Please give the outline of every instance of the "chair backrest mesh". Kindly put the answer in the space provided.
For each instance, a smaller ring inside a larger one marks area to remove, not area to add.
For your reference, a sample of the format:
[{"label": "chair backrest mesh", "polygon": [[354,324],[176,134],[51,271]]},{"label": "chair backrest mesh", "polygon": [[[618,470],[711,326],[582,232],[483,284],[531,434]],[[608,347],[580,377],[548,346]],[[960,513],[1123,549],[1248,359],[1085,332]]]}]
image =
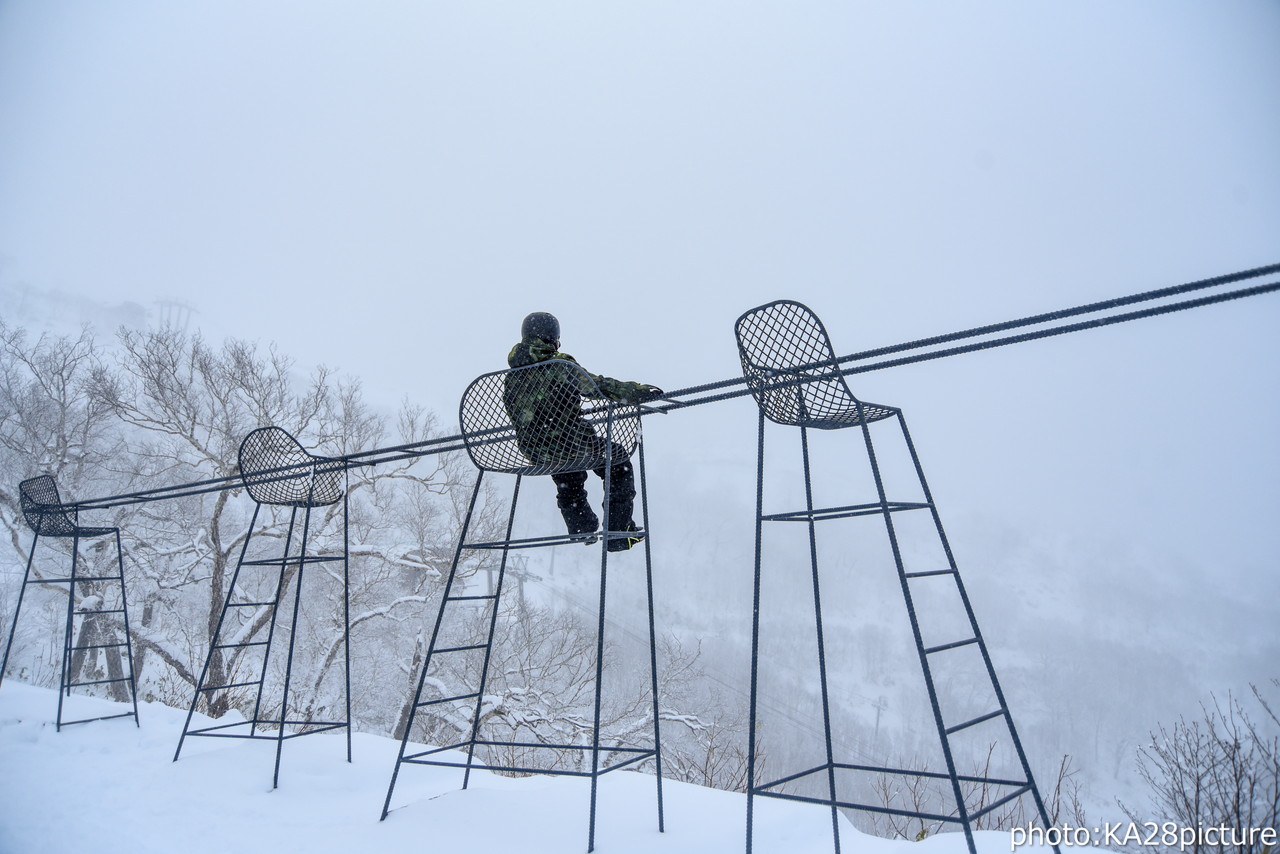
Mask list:
[{"label": "chair backrest mesh", "polygon": [[476,467],[486,471],[533,475],[543,475],[594,469],[606,464],[609,437],[615,445],[611,461],[620,462],[633,454],[639,440],[639,412],[637,406],[607,400],[589,373],[571,361],[551,360],[531,365],[482,375],[469,385],[460,403],[460,425],[467,450]]},{"label": "chair backrest mesh", "polygon": [[37,535],[56,536],[72,534],[77,527],[75,518],[62,507],[55,479],[49,475],[42,475],[22,481],[19,486],[20,506],[26,523]]},{"label": "chair backrest mesh", "polygon": [[342,496],[343,463],[311,455],[284,429],[272,426],[257,429],[246,436],[239,449],[240,475],[251,497],[258,503],[301,507],[330,505],[337,502]]},{"label": "chair backrest mesh", "polygon": [[[833,374],[839,367],[804,368],[800,366],[836,359],[828,333],[818,317],[809,308],[798,302],[781,300],[749,310],[736,321],[735,330],[743,372],[755,398],[767,418],[777,423],[794,426],[822,421],[841,416],[857,404],[842,375]],[[805,378],[814,377],[810,382],[770,389],[770,384]]]}]

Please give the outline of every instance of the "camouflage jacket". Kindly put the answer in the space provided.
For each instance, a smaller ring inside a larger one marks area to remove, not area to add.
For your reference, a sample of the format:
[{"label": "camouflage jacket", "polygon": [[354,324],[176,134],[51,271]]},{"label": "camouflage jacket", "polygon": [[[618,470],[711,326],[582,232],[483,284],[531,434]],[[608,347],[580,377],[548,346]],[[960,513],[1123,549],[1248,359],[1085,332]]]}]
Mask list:
[{"label": "camouflage jacket", "polygon": [[[551,464],[557,467],[600,455],[603,451],[601,438],[583,416],[580,403],[583,397],[614,400],[623,403],[633,402],[642,384],[572,370],[566,366],[547,365],[548,370],[518,371],[507,375],[504,396],[505,407],[516,429],[517,441],[523,453],[536,463]],[[572,356],[559,352],[539,338],[525,338],[510,351],[508,362],[513,369],[555,360],[578,364]]]},{"label": "camouflage jacket", "polygon": [[[550,360],[561,360],[578,364],[573,356],[557,351],[541,339],[530,337],[526,337],[512,348],[508,357],[509,367],[515,368]],[[588,373],[604,397],[623,403],[634,403],[642,383],[623,381],[600,375],[596,375]],[[584,396],[598,398],[602,396],[584,383],[581,392]]]}]

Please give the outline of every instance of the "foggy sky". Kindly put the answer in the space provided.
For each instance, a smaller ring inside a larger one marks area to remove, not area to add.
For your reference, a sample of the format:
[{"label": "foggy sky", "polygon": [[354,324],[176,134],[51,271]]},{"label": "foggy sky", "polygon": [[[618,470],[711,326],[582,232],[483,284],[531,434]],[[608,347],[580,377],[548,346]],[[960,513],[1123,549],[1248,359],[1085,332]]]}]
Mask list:
[{"label": "foggy sky", "polygon": [[[736,375],[732,321],[747,308],[782,297],[804,301],[823,317],[841,354],[1280,261],[1280,4],[1273,2],[822,2],[112,3],[3,0],[0,20],[0,287],[66,291],[109,304],[183,300],[206,335],[276,342],[304,368],[321,362],[363,379],[370,398],[389,409],[405,399],[434,408],[452,433],[459,394],[474,375],[501,368],[525,313],[544,309],[561,317],[564,348],[593,371],[674,388]],[[1057,589],[1095,605],[1086,619],[1109,624],[1143,613],[1172,630],[1199,615],[1167,612],[1115,584],[1120,567],[1141,566],[1154,587],[1172,576],[1205,589],[1234,682],[1273,676],[1274,660],[1250,652],[1277,646],[1275,621],[1237,623],[1220,603],[1280,600],[1280,457],[1277,453],[1280,297],[1274,296],[857,378],[860,396],[903,407],[968,577],[1006,559],[1012,541],[1033,543]],[[724,536],[737,556],[750,536],[755,412],[746,400],[645,422],[657,516],[690,537]],[[744,584],[741,566],[707,569]]]}]

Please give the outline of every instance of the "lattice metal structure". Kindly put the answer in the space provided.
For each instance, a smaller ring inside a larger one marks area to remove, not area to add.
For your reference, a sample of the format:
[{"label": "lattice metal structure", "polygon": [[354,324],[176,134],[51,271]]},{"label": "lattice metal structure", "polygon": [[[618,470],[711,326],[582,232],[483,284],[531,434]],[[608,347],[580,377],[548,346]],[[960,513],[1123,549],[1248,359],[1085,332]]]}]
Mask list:
[{"label": "lattice metal structure", "polygon": [[[462,788],[467,788],[473,766],[501,772],[552,774],[591,778],[587,852],[594,851],[598,779],[603,774],[652,759],[655,763],[658,827],[663,831],[662,772],[652,566],[649,548],[647,492],[639,407],[607,399],[587,372],[573,362],[554,360],[484,375],[472,382],[462,397],[459,414],[464,445],[478,471],[462,531],[447,580],[381,816],[386,819],[401,767],[408,764],[464,768]],[[501,741],[482,738],[479,715],[488,680],[497,618],[510,550],[598,542],[601,550],[592,737],[589,744],[550,744]],[[649,689],[652,695],[653,747],[601,743],[602,678],[605,652],[606,584],[611,538],[643,537],[649,625]],[[641,531],[615,530],[618,520],[610,520],[607,500],[600,531],[516,539],[512,536],[523,477],[592,470],[602,473],[605,496],[610,495],[612,466],[638,453]],[[515,474],[505,536],[498,541],[468,541],[484,477],[488,473]],[[464,714],[470,721],[468,737],[457,743],[409,753],[408,748],[418,714]],[[477,758],[477,747],[487,751],[548,749],[590,754],[590,770],[531,767]],[[489,595],[468,594],[458,576],[459,560],[467,550],[495,550],[501,553],[495,586]],[[480,658],[475,690],[445,696],[435,675],[446,656],[469,654]],[[474,644],[454,645],[441,630],[447,619],[479,604],[483,605],[484,641]],[[465,751],[465,760],[444,756],[450,751]]]},{"label": "lattice metal structure", "polygon": [[251,498],[260,505],[266,504],[308,509],[336,504],[342,498],[345,473],[344,462],[311,455],[289,434],[279,427],[266,427],[250,432],[242,442],[239,452],[240,476]]},{"label": "lattice metal structure", "polygon": [[776,424],[821,429],[839,429],[892,417],[897,409],[856,401],[844,377],[835,372],[835,353],[825,327],[804,305],[788,301],[780,301],[751,311],[739,318],[735,328],[744,375],[763,416]]},{"label": "lattice metal structure", "polygon": [[[0,681],[6,670],[26,591],[28,585],[66,585],[68,597],[61,661],[56,727],[58,731],[64,725],[131,716],[138,723],[136,693],[120,534],[118,527],[91,527],[79,525],[77,508],[62,504],[55,479],[49,475],[41,475],[19,483],[20,505],[24,520],[35,533],[0,669]],[[127,683],[132,704],[131,712],[67,721],[63,721],[64,698],[71,696],[71,688]],[[63,577],[31,577],[37,544],[42,536],[72,540],[70,575]],[[114,536],[117,553],[117,573],[80,575],[80,540]],[[119,653],[124,650],[118,676],[81,682],[71,681],[76,677],[72,663],[78,656]],[[110,619],[118,615],[120,621],[117,625]],[[118,600],[112,595],[118,586]]]},{"label": "lattice metal structure", "polygon": [[[300,736],[345,728],[347,761],[351,761],[351,716],[349,619],[349,586],[346,473],[346,461],[311,455],[287,431],[275,426],[257,429],[243,439],[239,452],[239,474],[255,508],[192,701],[174,757],[177,761],[187,736],[275,740],[276,744],[273,789],[278,785],[283,741]],[[341,720],[305,720],[289,717],[289,702],[305,570],[314,564],[342,562],[342,587],[345,718]],[[193,729],[191,723],[200,698],[216,690],[256,688],[253,716],[248,720]],[[288,622],[289,638],[278,717],[264,717],[263,696],[273,644],[281,621],[278,613],[291,583],[293,588],[292,614]],[[278,557],[247,559],[257,520],[265,504],[290,508],[283,548]],[[342,553],[330,554],[307,552],[312,532],[312,510],[342,503]],[[224,668],[225,650],[260,650],[260,667],[257,679],[236,682]],[[274,575],[274,594],[266,598],[240,590],[244,570],[267,569]],[[291,552],[300,514],[302,518],[300,540],[296,554]],[[208,684],[214,671],[222,676],[218,684]],[[260,638],[265,623],[266,639]]]},{"label": "lattice metal structure", "polygon": [[607,400],[589,373],[570,361],[552,360],[516,369],[483,375],[474,381],[465,393],[460,408],[460,424],[467,452],[479,470],[524,475],[543,475],[596,469],[634,454],[640,439],[640,407]]},{"label": "lattice metal structure", "polygon": [[[747,853],[751,852],[755,797],[773,797],[819,804],[830,807],[835,852],[840,852],[838,809],[862,810],[961,825],[970,852],[976,853],[973,836],[974,822],[1025,795],[1031,795],[1037,817],[1048,827],[1049,820],[914,447],[900,408],[864,402],[854,396],[836,365],[836,356],[825,327],[814,313],[801,303],[783,300],[752,309],[737,319],[735,330],[743,371],[759,410],[757,472],[757,508],[748,767]],[[827,646],[824,630],[816,531],[816,522],[860,516],[881,517],[887,534],[945,764],[945,771],[920,771],[838,761],[833,744]],[[804,522],[808,528],[819,679],[826,761],[815,767],[762,783],[757,777],[758,740],[757,729],[761,669],[760,624],[763,531],[765,522]],[[878,498],[875,502],[815,508],[808,430],[833,430],[860,427]],[[966,721],[947,721],[940,703],[935,677],[938,655],[969,646],[977,647],[998,708]],[[765,421],[800,429],[807,506],[800,511],[764,513]],[[955,813],[936,813],[854,801],[842,795],[844,776],[853,773],[925,778],[948,783]],[[959,774],[952,746],[953,737],[975,726],[999,720],[1021,766],[1021,780]],[[873,444],[871,425],[890,420],[897,420],[925,501],[890,501]],[[967,623],[969,635],[927,647],[913,592],[919,584],[953,583]],[[947,568],[908,571],[893,519],[897,513],[924,510],[931,514]],[[791,783],[816,781],[827,790],[825,797],[787,791]],[[998,792],[991,802],[977,807],[966,802],[965,788]]]}]

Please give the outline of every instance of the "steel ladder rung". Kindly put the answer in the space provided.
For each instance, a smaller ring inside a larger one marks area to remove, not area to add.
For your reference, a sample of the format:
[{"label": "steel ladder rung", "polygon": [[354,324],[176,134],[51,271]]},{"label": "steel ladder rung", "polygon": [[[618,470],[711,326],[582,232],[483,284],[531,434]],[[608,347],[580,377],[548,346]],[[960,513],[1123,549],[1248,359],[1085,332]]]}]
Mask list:
[{"label": "steel ladder rung", "polygon": [[956,725],[945,730],[946,734],[949,735],[984,722],[1006,714],[1006,710],[1002,708],[993,712],[983,715],[961,724]]},{"label": "steel ladder rung", "polygon": [[945,575],[952,575],[956,574],[956,569],[946,569],[944,570],[934,570],[928,571],[906,572],[902,576],[909,579]]},{"label": "steel ladder rung", "polygon": [[415,708],[423,707],[432,705],[461,700],[478,698],[480,695],[478,691],[474,693],[422,702],[416,704]]},{"label": "steel ladder rung", "polygon": [[122,577],[118,575],[116,576],[90,577],[88,576],[84,577],[78,576],[74,578],[69,577],[59,578],[32,578],[27,580],[25,584],[54,583],[74,583],[89,582],[112,581],[122,581]]},{"label": "steel ladder rung", "polygon": [[255,646],[265,646],[269,643],[266,641],[259,641],[257,642],[249,642],[234,644],[216,644],[212,647],[215,649],[245,648]]},{"label": "steel ladder rung", "polygon": [[72,651],[77,651],[99,649],[103,649],[118,648],[127,646],[126,643],[121,642],[119,643],[73,646],[69,648]]},{"label": "steel ladder rung", "polygon": [[439,654],[468,651],[487,648],[490,644],[477,644],[471,645],[436,649],[431,652],[432,655]]},{"label": "steel ladder rung", "polygon": [[925,654],[931,654],[952,649],[958,648],[977,643],[978,639],[976,636],[965,640],[935,646],[924,649]]}]

